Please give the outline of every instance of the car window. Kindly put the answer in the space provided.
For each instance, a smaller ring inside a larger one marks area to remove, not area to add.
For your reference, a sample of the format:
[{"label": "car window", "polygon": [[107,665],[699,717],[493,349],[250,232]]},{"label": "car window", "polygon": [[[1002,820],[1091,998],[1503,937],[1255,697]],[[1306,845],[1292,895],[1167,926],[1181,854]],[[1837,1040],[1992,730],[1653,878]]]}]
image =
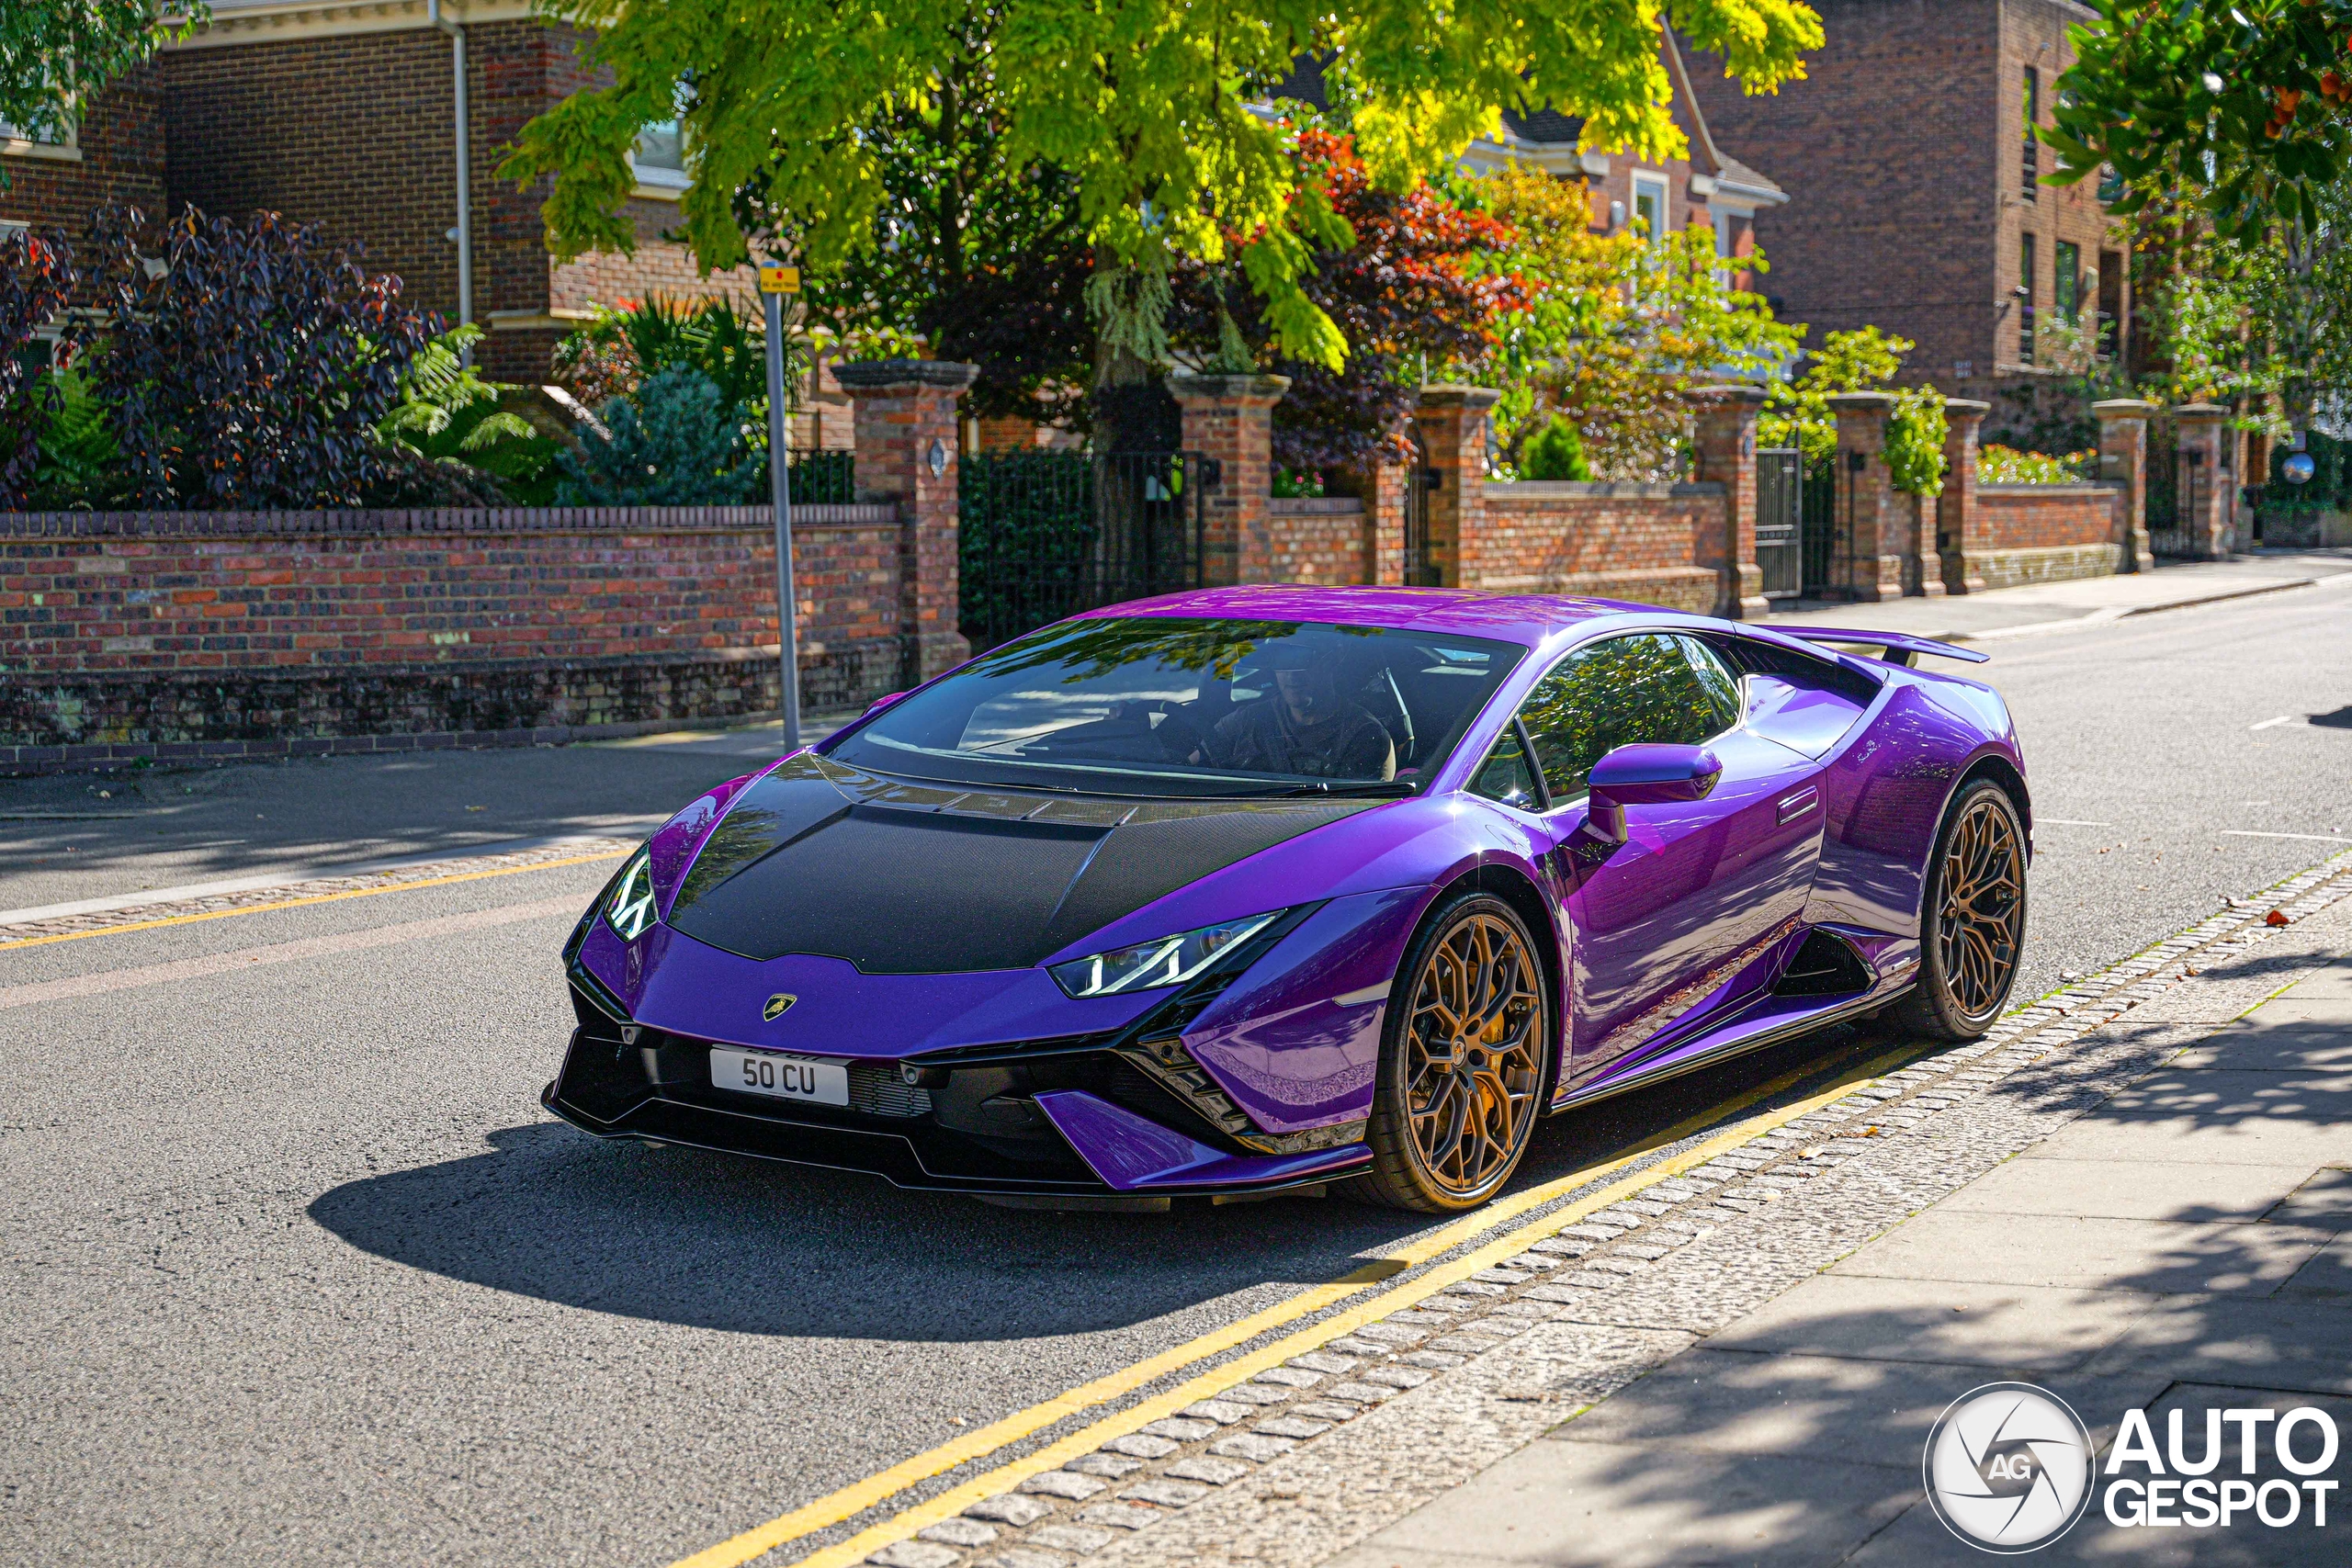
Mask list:
[{"label": "car window", "polygon": [[1178,797],[1299,793],[1299,786],[1418,782],[1442,764],[1525,649],[1515,644],[1349,625],[1206,618],[1102,618],[1063,622],[987,653],[850,731],[827,754],[876,772],[965,785],[1033,787]]},{"label": "car window", "polygon": [[1471,783],[1471,793],[1530,812],[1540,810],[1542,802],[1529,759],[1520,740],[1516,725],[1505,729]]},{"label": "car window", "polygon": [[1736,726],[1740,721],[1743,705],[1738,681],[1723,660],[1701,639],[1685,636],[1677,637],[1714,708],[1715,721],[1710,735],[1720,733]]},{"label": "car window", "polygon": [[1617,746],[1638,743],[1699,744],[1727,728],[1713,694],[1679,637],[1663,633],[1642,633],[1610,638],[1573,651],[1541,680],[1526,700],[1520,716],[1533,742],[1544,780],[1555,806],[1584,795],[1593,764]]}]

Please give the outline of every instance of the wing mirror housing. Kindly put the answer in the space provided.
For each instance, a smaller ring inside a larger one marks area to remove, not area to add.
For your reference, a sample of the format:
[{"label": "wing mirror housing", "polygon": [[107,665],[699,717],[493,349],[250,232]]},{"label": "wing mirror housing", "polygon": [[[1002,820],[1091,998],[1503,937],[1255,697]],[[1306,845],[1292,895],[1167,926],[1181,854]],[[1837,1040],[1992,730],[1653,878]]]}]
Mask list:
[{"label": "wing mirror housing", "polygon": [[1589,812],[1583,834],[1612,846],[1625,842],[1625,806],[1696,801],[1708,796],[1721,778],[1722,762],[1711,750],[1692,745],[1634,744],[1612,749],[1594,767],[1589,780]]},{"label": "wing mirror housing", "polygon": [[860,717],[869,717],[899,701],[908,694],[902,691],[887,694],[874,700]]}]

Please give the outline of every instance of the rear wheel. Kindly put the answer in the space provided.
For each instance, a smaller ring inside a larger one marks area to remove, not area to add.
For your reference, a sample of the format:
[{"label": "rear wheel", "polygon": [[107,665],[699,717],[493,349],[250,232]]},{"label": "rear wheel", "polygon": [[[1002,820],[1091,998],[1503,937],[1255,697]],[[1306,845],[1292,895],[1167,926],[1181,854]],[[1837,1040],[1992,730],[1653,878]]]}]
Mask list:
[{"label": "rear wheel", "polygon": [[1376,1156],[1372,1172],[1349,1183],[1350,1195],[1385,1205],[1428,1213],[1475,1208],[1498,1190],[1521,1160],[1539,1113],[1545,1053],[1552,1034],[1548,989],[1533,942],[1519,914],[1500,897],[1472,892],[1447,901],[1429,920],[1407,953],[1392,990],[1367,1138]]},{"label": "rear wheel", "polygon": [[1920,982],[1898,1008],[1897,1017],[1905,1026],[1938,1038],[1958,1042],[1980,1037],[1998,1016],[2015,985],[2026,927],[2027,903],[2025,838],[2018,813],[2007,793],[1992,780],[1979,779],[1965,786],[1946,816],[1930,863],[1922,904]]}]

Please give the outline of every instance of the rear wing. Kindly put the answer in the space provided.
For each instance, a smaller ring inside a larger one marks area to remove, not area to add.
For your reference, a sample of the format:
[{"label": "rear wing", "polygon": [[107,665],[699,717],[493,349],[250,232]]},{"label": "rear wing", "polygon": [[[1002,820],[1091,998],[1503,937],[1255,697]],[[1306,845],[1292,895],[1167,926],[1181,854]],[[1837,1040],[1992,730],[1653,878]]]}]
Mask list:
[{"label": "rear wing", "polygon": [[1987,663],[1990,656],[1976,650],[1897,632],[1811,626],[1776,626],[1772,629],[1805,641],[1826,644],[1874,647],[1882,649],[1884,661],[1915,668],[1917,656],[1924,654],[1972,663]]}]

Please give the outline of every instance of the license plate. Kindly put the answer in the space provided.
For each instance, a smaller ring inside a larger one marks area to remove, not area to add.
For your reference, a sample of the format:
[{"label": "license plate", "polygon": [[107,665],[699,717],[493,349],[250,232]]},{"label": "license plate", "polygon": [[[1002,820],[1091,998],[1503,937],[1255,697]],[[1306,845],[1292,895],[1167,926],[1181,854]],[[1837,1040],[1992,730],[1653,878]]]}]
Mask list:
[{"label": "license plate", "polygon": [[848,1069],[841,1064],[774,1053],[713,1048],[710,1052],[711,1080],[716,1087],[782,1099],[844,1107],[850,1103]]}]

